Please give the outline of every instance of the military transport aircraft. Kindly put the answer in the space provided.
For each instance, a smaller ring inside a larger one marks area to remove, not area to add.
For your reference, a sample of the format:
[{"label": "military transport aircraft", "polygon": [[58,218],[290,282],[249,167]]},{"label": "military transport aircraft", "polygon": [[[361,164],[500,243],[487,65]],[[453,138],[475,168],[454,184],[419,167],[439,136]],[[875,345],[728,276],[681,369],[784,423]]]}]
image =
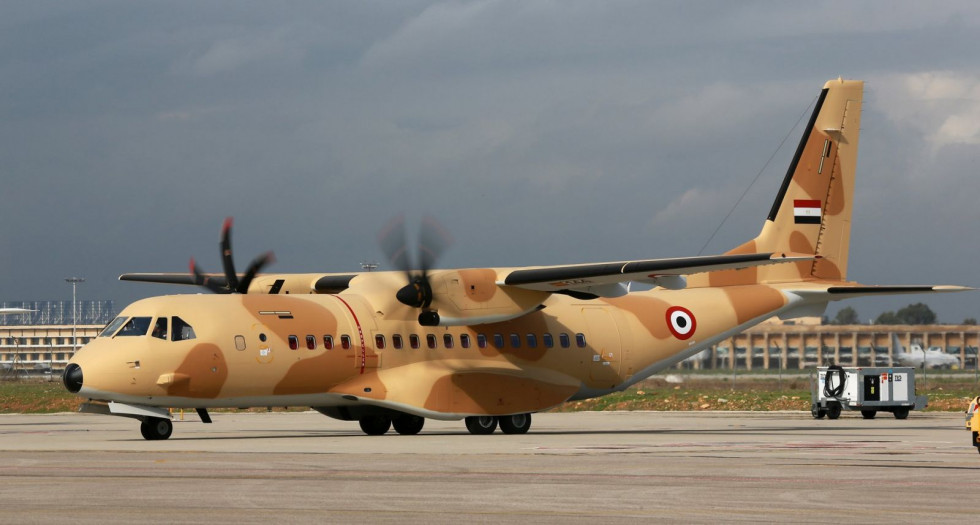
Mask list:
[{"label": "military transport aircraft", "polygon": [[[520,268],[433,269],[433,259],[445,237],[434,227],[423,227],[420,270],[411,269],[400,222],[382,235],[382,244],[399,271],[334,274],[259,274],[272,255],[258,257],[243,275],[236,272],[231,253],[230,220],[224,224],[221,245],[224,274],[203,274],[192,260],[190,274],[125,274],[123,280],[202,285],[217,294],[154,297],[133,303],[70,360],[63,377],[66,389],[86,399],[81,411],[136,418],[146,439],[167,439],[173,431],[168,407],[196,409],[205,423],[211,422],[207,409],[225,407],[308,406],[330,417],[357,422],[366,434],[417,434],[426,419],[464,420],[471,434],[525,433],[531,425],[531,414],[571,400],[591,398],[622,390],[767,318],[821,315],[829,301],[867,295],[967,290],[956,286],[868,286],[846,281],[853,192],[863,89],[862,81],[827,81],[759,236],[722,255]],[[646,291],[628,291],[630,280],[655,285]]]}]

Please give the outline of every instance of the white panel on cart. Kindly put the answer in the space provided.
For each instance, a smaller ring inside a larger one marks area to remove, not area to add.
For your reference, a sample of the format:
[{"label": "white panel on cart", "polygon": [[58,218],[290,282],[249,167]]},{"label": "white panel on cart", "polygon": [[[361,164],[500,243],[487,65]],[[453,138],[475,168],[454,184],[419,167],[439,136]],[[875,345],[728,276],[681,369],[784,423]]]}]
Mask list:
[{"label": "white panel on cart", "polygon": [[894,401],[899,401],[904,402],[909,401],[909,389],[908,384],[909,378],[907,373],[893,373],[893,383],[892,385]]},{"label": "white panel on cart", "polygon": [[861,375],[859,370],[846,370],[846,377],[845,388],[843,393],[843,397],[852,402],[859,400],[858,393],[859,388],[864,388],[861,384]]},{"label": "white panel on cart", "polygon": [[879,387],[880,391],[880,396],[879,400],[882,402],[890,401],[890,394],[891,390],[890,386],[888,379],[891,374],[886,372],[882,372],[879,377],[880,377],[880,383]]}]

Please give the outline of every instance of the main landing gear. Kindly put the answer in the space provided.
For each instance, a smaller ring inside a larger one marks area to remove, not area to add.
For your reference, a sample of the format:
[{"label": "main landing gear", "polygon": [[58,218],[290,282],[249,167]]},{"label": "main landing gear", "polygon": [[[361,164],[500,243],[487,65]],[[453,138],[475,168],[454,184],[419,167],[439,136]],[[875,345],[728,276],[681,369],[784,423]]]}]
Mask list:
[{"label": "main landing gear", "polygon": [[480,435],[488,435],[493,433],[497,429],[498,423],[501,431],[506,434],[522,434],[527,433],[531,425],[531,413],[520,414],[505,416],[472,416],[465,418],[465,423],[467,428],[471,434]]},{"label": "main landing gear", "polygon": [[142,420],[140,427],[142,436],[147,440],[165,440],[169,438],[173,431],[173,423],[168,419],[152,417],[147,417]]},{"label": "main landing gear", "polygon": [[363,417],[359,420],[360,428],[368,435],[383,435],[393,426],[397,433],[403,435],[416,435],[421,431],[424,425],[425,419],[419,416],[404,414],[394,417],[383,415],[371,415]]},{"label": "main landing gear", "polygon": [[[531,414],[525,413],[506,416],[472,416],[464,418],[466,427],[471,434],[478,435],[488,435],[494,433],[498,427],[505,434],[526,434],[531,426]],[[405,435],[416,435],[421,431],[424,425],[425,419],[414,415],[405,414],[393,417],[388,415],[369,415],[361,417],[358,421],[363,432],[368,435],[384,435],[393,427],[398,434]]]}]

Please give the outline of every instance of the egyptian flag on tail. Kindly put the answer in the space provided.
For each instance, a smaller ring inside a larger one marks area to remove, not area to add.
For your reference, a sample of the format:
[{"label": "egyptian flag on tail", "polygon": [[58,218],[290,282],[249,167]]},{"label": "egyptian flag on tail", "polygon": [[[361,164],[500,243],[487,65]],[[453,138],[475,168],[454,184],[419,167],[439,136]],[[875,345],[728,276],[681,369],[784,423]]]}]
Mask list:
[{"label": "egyptian flag on tail", "polygon": [[797,224],[820,224],[821,220],[821,201],[817,200],[800,200],[794,200],[794,222]]}]

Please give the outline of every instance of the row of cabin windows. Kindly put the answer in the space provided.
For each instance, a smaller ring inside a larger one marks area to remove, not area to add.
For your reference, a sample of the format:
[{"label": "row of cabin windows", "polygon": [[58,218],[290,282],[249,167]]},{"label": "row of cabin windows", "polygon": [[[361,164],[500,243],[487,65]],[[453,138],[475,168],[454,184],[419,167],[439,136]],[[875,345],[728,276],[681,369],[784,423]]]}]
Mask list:
[{"label": "row of cabin windows", "polygon": [[[500,333],[493,334],[489,340],[486,334],[476,334],[475,343],[478,348],[486,348],[490,344],[497,349],[503,349],[508,342],[511,348],[518,349],[524,345],[528,348],[537,348],[539,344],[545,348],[552,348],[556,346],[555,337],[550,333],[541,334],[540,343],[537,334],[527,333],[523,338],[520,334],[512,333],[507,337]],[[416,334],[410,334],[406,339],[400,334],[395,334],[390,337],[392,349],[401,349],[405,348],[418,349],[422,347],[422,338]],[[442,348],[451,349],[457,345],[455,335],[447,333],[442,335]],[[572,344],[570,335],[566,333],[559,333],[557,339],[557,344],[562,348],[569,348]],[[425,334],[425,345],[429,350],[438,348],[438,337],[434,334]],[[474,342],[470,334],[459,334],[459,347],[468,348],[472,347]],[[387,348],[387,340],[385,335],[377,334],[375,338],[375,347],[379,350]],[[305,338],[306,348],[312,350],[317,349],[318,341],[316,337],[308,334]],[[351,337],[347,335],[340,335],[339,347],[343,349],[350,349],[352,345]],[[323,335],[323,347],[329,351],[335,347],[334,337],[330,335]],[[586,339],[584,333],[576,333],[574,337],[576,346],[583,349],[586,345]],[[296,350],[300,347],[299,337],[291,334],[288,338],[289,349]]]},{"label": "row of cabin windows", "polygon": [[[13,346],[42,346],[71,345],[71,337],[50,337],[38,338],[16,337],[9,338],[0,338],[0,345]],[[88,343],[93,338],[79,336],[76,343],[80,346]]]}]

